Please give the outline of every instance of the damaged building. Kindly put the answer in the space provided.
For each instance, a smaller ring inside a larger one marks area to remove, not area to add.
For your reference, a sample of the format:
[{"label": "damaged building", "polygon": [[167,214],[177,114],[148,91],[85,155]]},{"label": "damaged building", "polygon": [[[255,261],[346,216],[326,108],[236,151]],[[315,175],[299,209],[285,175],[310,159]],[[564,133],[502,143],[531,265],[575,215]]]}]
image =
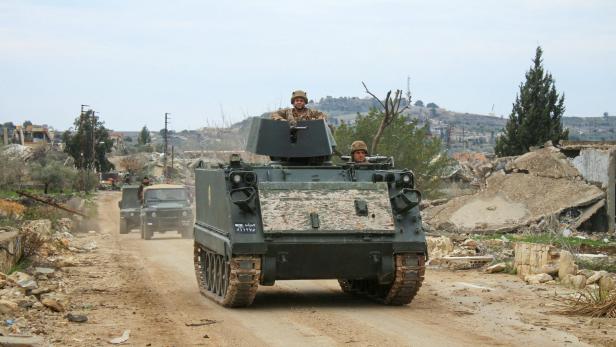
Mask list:
[{"label": "damaged building", "polygon": [[54,138],[54,130],[46,125],[40,125],[28,124],[24,126],[20,125],[12,125],[12,123],[6,123],[0,126],[0,135],[2,138],[2,144],[6,145],[11,144],[17,144],[27,146],[35,146],[52,143]]},{"label": "damaged building", "polygon": [[519,231],[540,232],[547,231],[569,233],[573,231],[615,232],[615,170],[616,162],[614,157],[616,143],[596,142],[565,142],[556,148],[549,143],[543,148],[536,149],[521,156],[495,159],[490,162],[480,161],[476,164],[477,168],[469,171],[477,175],[472,179],[481,180],[481,189],[474,193],[453,198],[444,203],[426,206],[422,212],[427,229],[442,232],[472,233],[513,232]]}]

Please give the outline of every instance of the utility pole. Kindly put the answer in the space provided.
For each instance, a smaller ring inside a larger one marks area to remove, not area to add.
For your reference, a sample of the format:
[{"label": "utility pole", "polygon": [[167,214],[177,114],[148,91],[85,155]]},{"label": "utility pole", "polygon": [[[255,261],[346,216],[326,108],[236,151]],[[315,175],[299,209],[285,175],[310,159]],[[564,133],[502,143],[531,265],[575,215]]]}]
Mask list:
[{"label": "utility pole", "polygon": [[407,99],[410,103],[411,98],[410,85],[410,80],[411,80],[410,76],[411,75],[407,76],[407,89],[406,91]]},{"label": "utility pole", "polygon": [[92,149],[92,161],[91,163],[93,172],[96,172],[96,164],[95,166],[96,160],[96,152],[95,147],[96,149],[95,129],[97,121],[96,120],[96,111],[92,111],[91,127],[91,131]]},{"label": "utility pole", "polygon": [[168,174],[167,169],[167,163],[168,143],[168,121],[169,117],[167,116],[171,113],[165,113],[164,128],[164,162],[163,160],[164,166],[163,172],[164,176],[164,179],[166,182]]}]

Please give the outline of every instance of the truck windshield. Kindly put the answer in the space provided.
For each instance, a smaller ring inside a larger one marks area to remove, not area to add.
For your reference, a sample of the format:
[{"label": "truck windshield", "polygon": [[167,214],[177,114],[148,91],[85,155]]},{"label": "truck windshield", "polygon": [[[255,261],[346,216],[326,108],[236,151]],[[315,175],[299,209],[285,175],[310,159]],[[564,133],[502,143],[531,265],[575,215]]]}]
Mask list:
[{"label": "truck windshield", "polygon": [[129,189],[124,189],[123,192],[121,207],[124,208],[137,208],[141,205],[140,204],[138,193],[138,189],[136,188],[127,188]]},{"label": "truck windshield", "polygon": [[150,190],[146,191],[145,195],[145,199],[147,202],[168,201],[186,201],[187,197],[185,189],[179,188],[177,189],[158,189]]}]

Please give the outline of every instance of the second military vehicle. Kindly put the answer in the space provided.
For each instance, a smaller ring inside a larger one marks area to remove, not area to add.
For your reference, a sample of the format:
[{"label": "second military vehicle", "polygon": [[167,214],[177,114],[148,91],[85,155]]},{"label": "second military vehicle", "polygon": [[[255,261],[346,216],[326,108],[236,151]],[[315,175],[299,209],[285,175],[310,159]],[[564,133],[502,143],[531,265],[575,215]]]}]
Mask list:
[{"label": "second military vehicle", "polygon": [[420,193],[414,189],[414,178],[411,170],[393,170],[392,159],[383,157],[371,158],[367,164],[347,163],[337,166],[330,161],[335,143],[324,120],[301,121],[295,125],[288,122],[260,118],[253,121],[247,149],[256,154],[270,156],[271,164],[256,166],[246,164],[236,155],[232,156],[229,164],[210,168],[204,164],[196,168],[196,212],[194,257],[197,280],[202,294],[224,306],[234,307],[251,305],[259,285],[273,285],[276,280],[313,279],[338,279],[343,291],[372,298],[388,305],[409,304],[423,282],[427,250],[419,211]]},{"label": "second military vehicle", "polygon": [[158,184],[144,187],[143,191],[142,204],[140,212],[141,228],[141,237],[146,240],[150,240],[155,232],[177,231],[181,234],[182,238],[191,238],[193,233],[193,214],[189,198],[185,187],[181,185],[162,184]]},{"label": "second military vehicle", "polygon": [[118,203],[120,210],[120,234],[128,234],[132,229],[140,228],[140,209],[141,205],[138,194],[139,185],[124,185],[122,188],[122,199]]}]

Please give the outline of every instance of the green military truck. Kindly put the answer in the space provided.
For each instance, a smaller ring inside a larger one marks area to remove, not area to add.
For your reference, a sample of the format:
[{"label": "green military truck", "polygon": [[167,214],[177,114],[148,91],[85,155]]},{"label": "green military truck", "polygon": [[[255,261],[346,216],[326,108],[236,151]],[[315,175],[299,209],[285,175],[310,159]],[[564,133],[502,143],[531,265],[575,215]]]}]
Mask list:
[{"label": "green military truck", "polygon": [[146,240],[150,240],[155,232],[159,232],[176,231],[181,234],[182,238],[192,238],[193,232],[193,214],[190,200],[188,196],[186,187],[182,185],[160,184],[145,187],[143,190],[143,199],[140,211],[141,237]]},{"label": "green military truck", "polygon": [[120,210],[120,234],[128,234],[132,229],[136,229],[140,227],[140,213],[141,205],[138,194],[139,186],[135,185],[124,185],[122,188],[122,199],[118,203]]}]

